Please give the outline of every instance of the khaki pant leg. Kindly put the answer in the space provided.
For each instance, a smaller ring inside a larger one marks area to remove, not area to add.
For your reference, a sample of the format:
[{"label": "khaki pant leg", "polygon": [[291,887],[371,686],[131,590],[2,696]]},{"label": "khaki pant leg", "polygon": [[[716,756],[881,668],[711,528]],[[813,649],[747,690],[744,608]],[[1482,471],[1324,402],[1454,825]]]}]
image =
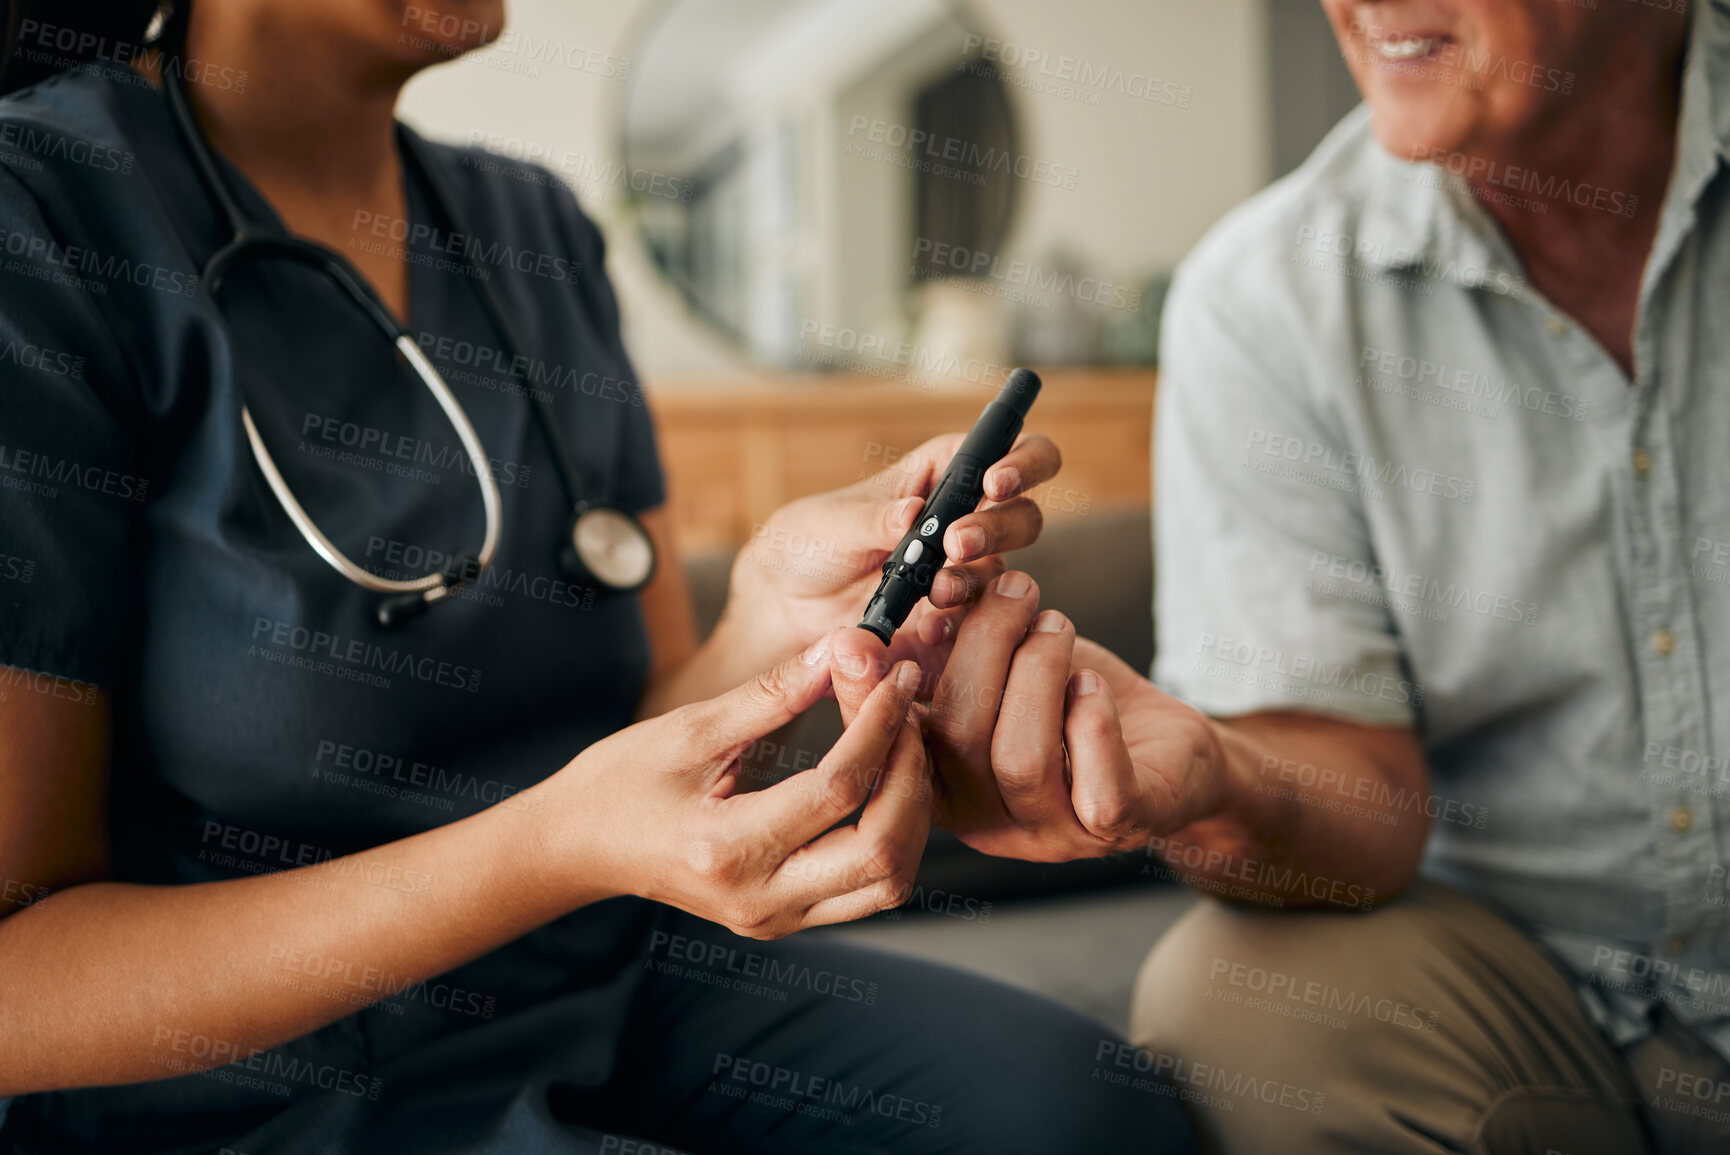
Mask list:
[{"label": "khaki pant leg", "polygon": [[1730,1150],[1730,1064],[1665,1008],[1660,1012],[1653,1036],[1628,1047],[1624,1053],[1661,1155],[1722,1155]]},{"label": "khaki pant leg", "polygon": [[1244,911],[1206,900],[1184,916],[1156,945],[1141,969],[1132,1010],[1131,1035],[1183,1094],[1210,1150],[1228,1155],[1372,1152],[1384,1155],[1419,1153],[1634,1155],[1649,1152],[1634,1088],[1616,1053],[1585,1017],[1568,979],[1518,930],[1454,890],[1420,882],[1405,898],[1373,913]]}]

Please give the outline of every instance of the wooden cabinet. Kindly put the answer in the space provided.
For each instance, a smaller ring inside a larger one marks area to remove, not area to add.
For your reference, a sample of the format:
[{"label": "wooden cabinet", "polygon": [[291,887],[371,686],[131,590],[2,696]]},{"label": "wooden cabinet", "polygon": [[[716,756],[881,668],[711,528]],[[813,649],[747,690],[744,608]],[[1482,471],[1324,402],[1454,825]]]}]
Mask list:
[{"label": "wooden cabinet", "polygon": [[[646,394],[656,419],[676,535],[685,554],[733,551],[777,508],[801,496],[849,485],[873,474],[935,434],[966,431],[995,392],[993,386],[947,386],[937,389],[839,375],[774,379],[744,384],[667,381],[650,384]],[[1064,454],[1061,476],[1036,493],[1050,524],[1103,511],[1147,507],[1151,494],[1150,459],[1155,375],[1146,371],[1071,370],[1043,374],[1044,386],[1026,428],[1052,437]]]}]

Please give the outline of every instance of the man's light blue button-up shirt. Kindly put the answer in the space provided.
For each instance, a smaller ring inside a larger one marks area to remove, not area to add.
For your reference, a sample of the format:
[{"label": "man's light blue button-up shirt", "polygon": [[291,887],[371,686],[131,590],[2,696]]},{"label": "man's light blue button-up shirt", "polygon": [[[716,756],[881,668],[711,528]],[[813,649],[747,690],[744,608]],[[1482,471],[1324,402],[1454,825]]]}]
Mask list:
[{"label": "man's light blue button-up shirt", "polygon": [[1684,74],[1677,166],[1662,206],[1537,170],[1500,169],[1483,195],[1512,197],[1536,213],[1560,196],[1605,212],[1661,214],[1638,305],[1632,383],[1596,341],[1533,290],[1500,230],[1456,174],[1392,158],[1374,141],[1365,108],[1347,117],[1301,169],[1228,216],[1183,265],[1168,306],[1156,442],[1158,683],[1214,715],[1296,708],[1419,728],[1431,766],[1433,798],[1379,800],[1381,811],[1431,817],[1425,871],[1497,904],[1548,944],[1579,977],[1586,1005],[1617,1043],[1640,1037],[1658,998],[1730,1054],[1730,366],[1730,3],[1706,0],[1696,5]]}]

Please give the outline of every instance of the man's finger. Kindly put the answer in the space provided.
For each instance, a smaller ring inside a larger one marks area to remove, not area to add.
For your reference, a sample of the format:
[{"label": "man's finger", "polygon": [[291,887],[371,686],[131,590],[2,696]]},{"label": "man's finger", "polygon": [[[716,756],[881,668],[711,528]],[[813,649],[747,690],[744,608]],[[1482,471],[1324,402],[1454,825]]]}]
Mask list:
[{"label": "man's finger", "polygon": [[1093,671],[1082,669],[1070,676],[1064,730],[1071,765],[1071,804],[1077,820],[1090,835],[1102,843],[1100,853],[1144,843],[1154,821],[1149,788],[1139,778],[1126,745],[1114,697],[1108,684]]},{"label": "man's finger", "polygon": [[[914,633],[920,645],[932,650],[940,650],[953,640],[965,615],[965,608],[960,607],[940,609],[928,600],[924,605],[917,607],[911,621]],[[942,660],[946,661],[947,654],[943,653]]]},{"label": "man's finger", "polygon": [[985,495],[993,501],[1005,502],[1030,490],[1055,476],[1061,468],[1062,456],[1056,444],[1043,434],[1022,434],[1005,457],[986,471],[984,479]]},{"label": "man's finger", "polygon": [[957,519],[946,532],[944,542],[946,556],[954,562],[964,562],[994,554],[1001,554],[1028,547],[1037,541],[1044,524],[1043,513],[1037,503],[1024,496],[1001,503],[993,504]]},{"label": "man's finger", "polygon": [[1006,565],[1000,556],[993,554],[982,559],[957,565],[945,565],[935,576],[928,600],[937,609],[950,609],[975,603],[994,579],[1006,570]]},{"label": "man's finger", "polygon": [[1041,611],[1013,657],[991,742],[991,766],[1006,810],[1022,829],[1068,836],[1079,834],[1065,777],[1064,711],[1075,632],[1068,619],[1057,610]]},{"label": "man's finger", "polygon": [[938,760],[950,808],[983,817],[1005,814],[989,762],[992,734],[997,721],[999,703],[1013,654],[1025,636],[1038,605],[1038,589],[1027,574],[1012,570],[1002,575],[963,621],[932,701],[927,729],[946,756]]},{"label": "man's finger", "polygon": [[960,624],[957,639],[933,699],[933,722],[941,736],[956,750],[974,750],[981,753],[988,749],[1000,698],[1014,652],[1022,642],[1038,608],[1039,590],[1030,577],[1022,571],[1009,571],[997,577]]}]

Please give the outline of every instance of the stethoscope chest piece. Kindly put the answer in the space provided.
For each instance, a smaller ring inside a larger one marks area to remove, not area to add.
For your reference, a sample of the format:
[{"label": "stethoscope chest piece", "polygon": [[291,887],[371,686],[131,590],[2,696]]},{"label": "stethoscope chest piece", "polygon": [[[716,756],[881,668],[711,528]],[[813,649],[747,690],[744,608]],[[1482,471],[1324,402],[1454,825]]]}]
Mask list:
[{"label": "stethoscope chest piece", "polygon": [[559,562],[564,571],[582,583],[621,593],[635,592],[647,584],[655,572],[656,555],[652,540],[639,520],[619,510],[597,505],[585,505],[575,512],[569,539],[560,549]]}]

